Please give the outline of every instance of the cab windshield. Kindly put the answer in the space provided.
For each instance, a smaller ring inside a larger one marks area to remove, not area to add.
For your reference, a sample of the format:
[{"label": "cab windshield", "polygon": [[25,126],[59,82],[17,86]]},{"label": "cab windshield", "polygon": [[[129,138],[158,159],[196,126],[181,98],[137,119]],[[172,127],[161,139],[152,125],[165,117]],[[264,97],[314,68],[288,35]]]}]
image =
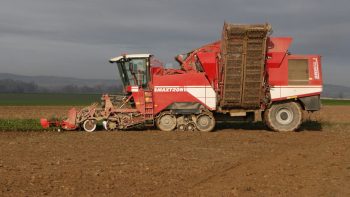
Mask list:
[{"label": "cab windshield", "polygon": [[122,79],[124,86],[137,86],[141,87],[146,88],[149,80],[149,73],[147,68],[148,62],[146,58],[136,58],[134,59],[124,59],[118,62],[117,63],[121,79]]}]

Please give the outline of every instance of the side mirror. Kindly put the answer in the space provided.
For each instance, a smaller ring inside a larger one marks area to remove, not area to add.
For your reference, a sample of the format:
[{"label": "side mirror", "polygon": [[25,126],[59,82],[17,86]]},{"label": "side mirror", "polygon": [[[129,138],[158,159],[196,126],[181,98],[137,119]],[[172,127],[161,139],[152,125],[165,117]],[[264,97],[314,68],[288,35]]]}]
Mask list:
[{"label": "side mirror", "polygon": [[175,60],[179,62],[178,63],[182,64],[184,60],[183,55],[179,55],[175,57]]}]

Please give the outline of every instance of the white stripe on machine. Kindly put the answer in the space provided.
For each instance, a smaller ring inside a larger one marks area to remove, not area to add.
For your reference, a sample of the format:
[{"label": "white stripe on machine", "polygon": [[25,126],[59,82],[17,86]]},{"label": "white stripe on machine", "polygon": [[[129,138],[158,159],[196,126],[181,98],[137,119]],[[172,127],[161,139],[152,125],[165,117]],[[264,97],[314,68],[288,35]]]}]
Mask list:
[{"label": "white stripe on machine", "polygon": [[215,110],[216,108],[216,94],[214,90],[211,86],[155,86],[154,88],[154,92],[186,92],[190,94],[197,99],[209,107],[210,109]]},{"label": "white stripe on machine", "polygon": [[314,93],[318,93],[322,92],[322,86],[272,86],[270,90],[271,95],[271,99],[275,99],[294,96],[310,94]]}]

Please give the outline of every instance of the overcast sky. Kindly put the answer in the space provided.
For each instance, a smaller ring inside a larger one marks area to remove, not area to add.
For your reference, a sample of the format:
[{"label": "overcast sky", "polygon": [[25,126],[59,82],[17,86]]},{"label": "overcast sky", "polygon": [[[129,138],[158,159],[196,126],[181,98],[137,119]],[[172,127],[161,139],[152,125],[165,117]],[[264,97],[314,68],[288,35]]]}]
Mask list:
[{"label": "overcast sky", "polygon": [[0,13],[0,72],[28,75],[45,75],[64,76],[84,78],[101,78],[114,79],[117,75],[117,71],[114,65],[108,63],[109,58],[125,53],[152,53],[164,62],[171,61],[176,54],[182,53],[219,39],[224,21],[235,23],[271,23],[274,30],[273,36],[290,36],[294,38],[293,47],[289,50],[293,53],[306,54],[321,54],[323,58],[323,70],[326,83],[350,86],[350,70],[348,53],[350,49],[350,0],[290,0],[286,1],[278,0],[134,0],[127,0],[123,1],[113,0],[1,0]]}]

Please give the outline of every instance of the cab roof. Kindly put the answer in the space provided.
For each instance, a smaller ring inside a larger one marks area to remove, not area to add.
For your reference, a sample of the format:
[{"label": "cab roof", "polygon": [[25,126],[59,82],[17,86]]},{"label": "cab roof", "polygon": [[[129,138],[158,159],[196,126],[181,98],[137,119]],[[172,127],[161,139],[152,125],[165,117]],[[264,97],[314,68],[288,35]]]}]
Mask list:
[{"label": "cab roof", "polygon": [[123,58],[146,58],[151,56],[151,54],[125,54],[127,55],[123,55],[116,57],[112,58],[108,61],[111,63],[117,62]]}]

